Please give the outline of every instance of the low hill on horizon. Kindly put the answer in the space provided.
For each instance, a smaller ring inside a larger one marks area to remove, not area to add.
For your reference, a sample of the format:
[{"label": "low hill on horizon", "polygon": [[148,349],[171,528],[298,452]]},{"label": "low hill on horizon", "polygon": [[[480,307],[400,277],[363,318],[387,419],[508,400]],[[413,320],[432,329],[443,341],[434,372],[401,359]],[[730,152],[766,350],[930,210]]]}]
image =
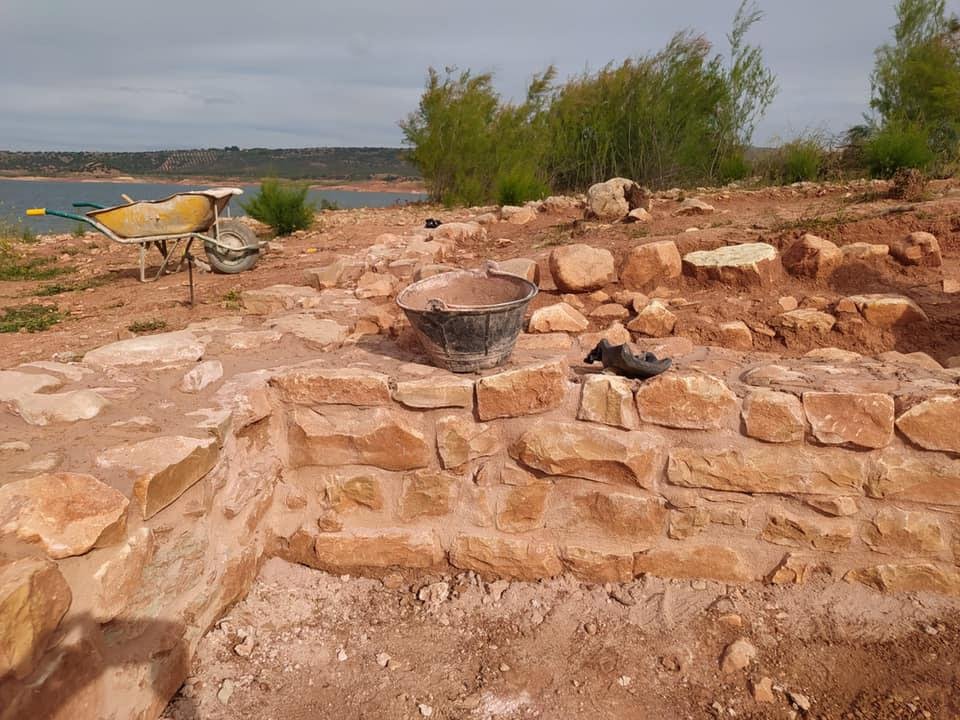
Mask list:
[{"label": "low hill on horizon", "polygon": [[419,177],[417,169],[403,158],[403,149],[378,147],[341,147],[278,149],[257,148],[241,149],[235,146],[223,148],[134,152],[58,151],[0,151],[0,177],[23,175],[58,177],[81,176],[106,178],[123,175],[178,178],[197,177],[257,181],[265,177],[276,177],[295,180],[334,180],[341,181],[410,179]]}]

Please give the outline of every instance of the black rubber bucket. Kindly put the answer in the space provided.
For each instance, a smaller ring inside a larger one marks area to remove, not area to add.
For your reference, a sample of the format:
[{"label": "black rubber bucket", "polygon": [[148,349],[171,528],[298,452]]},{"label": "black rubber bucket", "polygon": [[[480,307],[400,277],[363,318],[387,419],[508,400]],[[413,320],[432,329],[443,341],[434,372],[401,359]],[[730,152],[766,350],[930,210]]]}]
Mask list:
[{"label": "black rubber bucket", "polygon": [[521,277],[499,271],[495,263],[488,262],[483,270],[450,272],[430,277],[410,285],[397,296],[397,304],[403,309],[434,364],[457,373],[473,372],[503,364],[513,351],[518,336],[522,329],[525,310],[538,291],[537,286]]}]

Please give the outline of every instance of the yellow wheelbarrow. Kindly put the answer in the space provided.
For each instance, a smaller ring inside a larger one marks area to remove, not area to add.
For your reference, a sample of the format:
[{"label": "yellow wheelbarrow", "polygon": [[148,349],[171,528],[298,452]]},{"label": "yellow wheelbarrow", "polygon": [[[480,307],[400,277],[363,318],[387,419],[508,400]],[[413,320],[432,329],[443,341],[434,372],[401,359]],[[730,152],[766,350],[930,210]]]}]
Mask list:
[{"label": "yellow wheelbarrow", "polygon": [[[86,223],[117,243],[138,245],[140,278],[142,282],[155,281],[166,272],[177,272],[186,259],[191,272],[191,296],[192,292],[192,265],[195,259],[190,252],[193,241],[202,241],[210,267],[218,272],[232,274],[250,269],[258,262],[261,245],[251,229],[238,220],[221,218],[232,197],[244,193],[239,188],[214,188],[206,190],[178,193],[162,200],[150,201],[133,201],[125,196],[127,204],[110,207],[84,202],[73,203],[73,208],[92,208],[83,214],[38,208],[26,210],[28,216],[52,215]],[[146,271],[146,255],[151,246],[156,247],[162,255],[162,262],[156,274],[148,278]]]}]

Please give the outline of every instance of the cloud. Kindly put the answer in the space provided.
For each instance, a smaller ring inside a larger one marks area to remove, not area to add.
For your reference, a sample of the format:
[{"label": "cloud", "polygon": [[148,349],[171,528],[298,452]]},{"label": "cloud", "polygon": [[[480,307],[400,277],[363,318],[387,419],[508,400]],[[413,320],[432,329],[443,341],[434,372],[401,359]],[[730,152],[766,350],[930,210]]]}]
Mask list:
[{"label": "cloud", "polygon": [[[298,0],[251,5],[212,0],[167,0],[161,4],[96,0],[74,3],[63,0],[4,0],[0,5],[0,96],[6,106],[0,116],[0,149],[122,149],[212,146],[400,145],[402,137],[396,123],[416,107],[428,65],[495,70],[497,86],[505,96],[520,98],[531,75],[553,62],[563,77],[661,48],[675,31],[690,27],[705,33],[721,52],[738,0],[594,0],[511,1],[361,0],[335,4]],[[754,138],[761,143],[813,128],[837,132],[858,121],[867,107],[874,48],[887,39],[893,19],[892,0],[808,0],[802,3],[761,0],[766,16],[750,37],[761,45],[780,82],[780,93]]]}]

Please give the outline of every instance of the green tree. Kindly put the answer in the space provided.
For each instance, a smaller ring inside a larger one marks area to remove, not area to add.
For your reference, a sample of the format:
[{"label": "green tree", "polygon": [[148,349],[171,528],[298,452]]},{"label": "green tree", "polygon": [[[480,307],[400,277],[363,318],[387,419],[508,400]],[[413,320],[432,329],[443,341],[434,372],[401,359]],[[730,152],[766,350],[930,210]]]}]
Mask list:
[{"label": "green tree", "polygon": [[896,7],[897,22],[893,29],[894,41],[877,48],[875,68],[872,77],[872,95],[871,106],[878,114],[884,129],[892,127],[912,128],[912,132],[922,132],[928,136],[933,151],[944,161],[955,160],[960,139],[960,21],[954,16],[947,16],[944,0],[899,0]]}]

